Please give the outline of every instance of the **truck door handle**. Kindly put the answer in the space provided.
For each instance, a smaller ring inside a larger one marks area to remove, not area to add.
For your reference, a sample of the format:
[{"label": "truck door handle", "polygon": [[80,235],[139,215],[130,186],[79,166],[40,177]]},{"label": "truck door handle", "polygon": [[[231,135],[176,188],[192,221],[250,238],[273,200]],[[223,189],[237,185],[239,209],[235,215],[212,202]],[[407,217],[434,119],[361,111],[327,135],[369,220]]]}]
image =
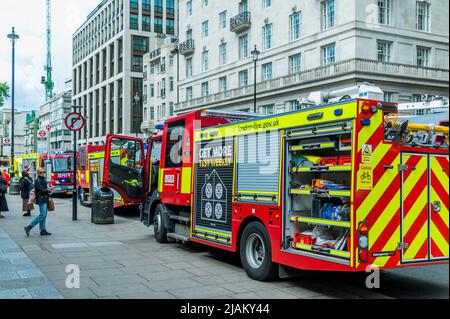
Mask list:
[{"label": "truck door handle", "polygon": [[439,213],[441,209],[441,203],[438,201],[434,201],[432,204],[433,207],[433,211]]},{"label": "truck door handle", "polygon": [[387,169],[392,169],[395,167],[391,165],[384,165],[384,168]]}]

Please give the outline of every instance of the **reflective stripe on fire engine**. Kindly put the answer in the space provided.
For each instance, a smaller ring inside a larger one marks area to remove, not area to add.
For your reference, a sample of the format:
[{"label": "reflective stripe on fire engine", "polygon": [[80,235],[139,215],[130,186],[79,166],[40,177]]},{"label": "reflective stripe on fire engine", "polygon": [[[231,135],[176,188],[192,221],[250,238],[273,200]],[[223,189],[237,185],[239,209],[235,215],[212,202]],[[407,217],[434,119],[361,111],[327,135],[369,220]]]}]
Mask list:
[{"label": "reflective stripe on fire engine", "polygon": [[181,193],[184,194],[190,194],[191,192],[191,187],[192,169],[189,167],[183,167],[182,170],[181,179],[182,177],[181,184]]},{"label": "reflective stripe on fire engine", "polygon": [[[297,112],[291,112],[284,115],[276,115],[269,117],[265,117],[260,120],[253,120],[236,124],[225,125],[209,129],[200,130],[194,133],[196,143],[198,141],[214,139],[226,137],[245,135],[253,133],[267,131],[276,129],[277,130],[295,127],[302,123],[319,124],[338,120],[342,121],[356,118],[357,112],[356,102],[353,101],[349,103],[339,103],[333,106],[319,107],[313,108],[309,111]],[[321,116],[313,120],[308,118],[311,116],[316,114]],[[342,115],[336,115],[335,110],[342,109]],[[208,133],[215,132],[212,136]]]},{"label": "reflective stripe on fire engine", "polygon": [[[449,174],[449,156],[430,156],[430,172],[431,176],[430,195],[431,224],[430,231],[430,250],[432,259],[444,258],[449,256]],[[439,203],[439,211],[435,210],[434,205]]]}]

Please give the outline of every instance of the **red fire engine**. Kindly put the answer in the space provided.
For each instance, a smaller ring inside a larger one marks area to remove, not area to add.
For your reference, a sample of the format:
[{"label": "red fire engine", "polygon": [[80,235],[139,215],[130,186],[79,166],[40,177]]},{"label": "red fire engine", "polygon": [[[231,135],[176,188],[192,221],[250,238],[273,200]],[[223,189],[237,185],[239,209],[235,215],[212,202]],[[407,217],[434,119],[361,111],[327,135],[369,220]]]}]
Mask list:
[{"label": "red fire engine", "polygon": [[[448,127],[420,125],[397,121],[397,104],[357,99],[286,113],[248,119],[226,118],[207,112],[197,111],[167,120],[162,134],[152,136],[145,154],[143,142],[137,138],[115,135],[107,136],[104,177],[104,184],[118,191],[127,203],[141,206],[141,221],[148,226],[153,225],[157,242],[172,240],[184,242],[191,241],[234,252],[239,252],[243,266],[250,277],[259,280],[268,280],[278,275],[286,276],[291,268],[330,271],[365,271],[367,267],[392,268],[448,263],[449,249],[449,170]],[[111,158],[111,151],[120,151],[120,162]],[[437,145],[435,135],[446,136]]]},{"label": "red fire engine", "polygon": [[45,168],[46,172],[46,177],[53,194],[66,194],[68,195],[73,193],[73,181],[74,177],[73,168],[73,152],[58,152],[56,153],[42,153],[39,158],[40,166]]},{"label": "red fire engine", "polygon": [[[85,206],[90,206],[92,202],[92,190],[101,185],[103,176],[104,163],[105,145],[86,145],[80,146],[77,174],[77,188],[80,205]],[[118,193],[114,191],[115,194],[114,199],[114,207],[117,208],[123,206],[127,206]],[[113,153],[111,157],[112,159],[118,158],[117,152]]]}]

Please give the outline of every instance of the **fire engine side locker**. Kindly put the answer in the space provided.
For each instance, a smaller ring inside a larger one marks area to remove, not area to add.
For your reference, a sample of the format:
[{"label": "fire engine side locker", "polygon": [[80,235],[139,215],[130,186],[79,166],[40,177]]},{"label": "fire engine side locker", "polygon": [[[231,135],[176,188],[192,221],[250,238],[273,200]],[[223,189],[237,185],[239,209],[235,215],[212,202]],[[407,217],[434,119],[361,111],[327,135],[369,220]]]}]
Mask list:
[{"label": "fire engine side locker", "polygon": [[448,189],[449,176],[448,155],[416,153],[406,153],[402,154],[401,179],[401,241],[401,260],[403,264],[443,260],[449,258],[449,209]]}]

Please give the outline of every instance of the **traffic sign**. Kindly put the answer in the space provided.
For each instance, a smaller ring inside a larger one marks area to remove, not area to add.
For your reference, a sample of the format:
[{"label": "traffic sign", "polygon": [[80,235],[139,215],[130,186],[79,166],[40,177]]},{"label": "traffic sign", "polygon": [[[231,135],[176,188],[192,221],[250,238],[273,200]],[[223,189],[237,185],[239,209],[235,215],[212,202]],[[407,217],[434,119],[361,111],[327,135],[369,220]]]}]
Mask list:
[{"label": "traffic sign", "polygon": [[86,122],[85,118],[79,113],[74,112],[69,114],[68,114],[66,118],[65,119],[65,124],[68,129],[72,131],[79,131],[85,126]]},{"label": "traffic sign", "polygon": [[52,127],[49,123],[47,126],[46,124],[46,130],[49,131],[50,131]]},{"label": "traffic sign", "polygon": [[39,131],[38,135],[40,136],[38,137],[44,138],[46,136],[46,132],[42,130],[40,131]]},{"label": "traffic sign", "polygon": [[11,142],[10,138],[8,137],[7,137],[3,139],[3,144],[5,145],[9,145]]}]

